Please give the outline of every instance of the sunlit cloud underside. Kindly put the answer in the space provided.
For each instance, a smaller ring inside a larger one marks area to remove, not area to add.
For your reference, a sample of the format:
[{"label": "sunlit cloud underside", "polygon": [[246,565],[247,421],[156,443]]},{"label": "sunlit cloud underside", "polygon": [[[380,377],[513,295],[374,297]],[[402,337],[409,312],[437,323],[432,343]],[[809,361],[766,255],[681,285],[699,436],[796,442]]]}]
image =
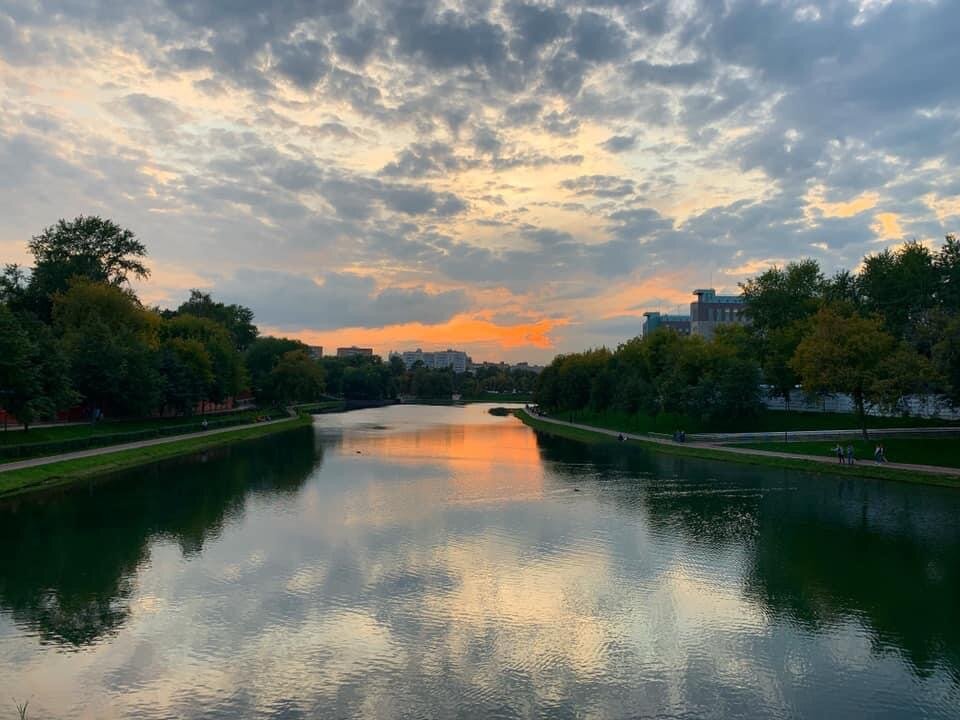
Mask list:
[{"label": "sunlit cloud underside", "polygon": [[960,5],[947,1],[848,2],[673,1],[569,3],[304,0],[236,4],[199,0],[93,0],[83,3],[14,0],[0,6],[0,252],[4,261],[26,263],[25,241],[58,218],[96,212],[135,230],[150,249],[153,277],[137,289],[149,304],[176,305],[192,286],[252,307],[262,328],[328,346],[372,343],[380,353],[409,346],[461,346],[479,359],[543,360],[560,351],[616,342],[638,334],[643,310],[674,311],[689,302],[692,288],[709,284],[727,290],[769,264],[810,255],[828,270],[856,266],[864,254],[913,238],[931,242],[960,225],[960,44]]}]

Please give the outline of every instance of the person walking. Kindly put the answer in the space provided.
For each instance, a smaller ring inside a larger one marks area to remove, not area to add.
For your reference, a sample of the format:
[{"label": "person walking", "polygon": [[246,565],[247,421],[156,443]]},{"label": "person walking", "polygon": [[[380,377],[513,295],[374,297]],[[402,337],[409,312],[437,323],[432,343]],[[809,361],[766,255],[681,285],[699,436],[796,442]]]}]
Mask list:
[{"label": "person walking", "polygon": [[844,464],[844,451],[842,446],[838,442],[834,449],[837,457],[840,464]]},{"label": "person walking", "polygon": [[854,448],[852,443],[847,445],[846,450],[846,460],[848,465],[854,464]]},{"label": "person walking", "polygon": [[883,443],[879,444],[880,463],[886,463],[887,461],[885,454],[885,447]]},{"label": "person walking", "polygon": [[877,444],[875,447],[874,458],[875,462],[878,464],[882,463],[882,452],[881,445]]}]

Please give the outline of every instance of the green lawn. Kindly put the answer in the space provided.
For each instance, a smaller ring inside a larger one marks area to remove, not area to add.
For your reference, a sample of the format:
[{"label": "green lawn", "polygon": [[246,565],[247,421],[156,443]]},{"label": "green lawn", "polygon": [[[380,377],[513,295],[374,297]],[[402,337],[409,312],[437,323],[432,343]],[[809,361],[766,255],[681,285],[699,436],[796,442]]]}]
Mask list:
[{"label": "green lawn", "polygon": [[[553,414],[554,418],[634,433],[647,433],[652,432],[670,434],[680,428],[688,433],[703,432],[777,432],[807,430],[858,429],[856,417],[850,414],[794,412],[768,410],[753,420],[731,420],[706,424],[698,419],[676,414],[663,414],[655,416],[608,411],[599,413],[585,410]],[[960,426],[960,421],[933,420],[911,417],[901,418],[869,417],[868,428]]]},{"label": "green lawn", "polygon": [[[732,463],[780,468],[829,475],[843,475],[960,488],[960,474],[947,476],[909,470],[903,470],[867,462],[858,463],[852,466],[826,464],[810,460],[785,458],[776,456],[732,454],[719,448],[696,447],[684,444],[666,443],[631,439],[626,441],[626,445],[640,445],[656,452]],[[521,410],[515,414],[523,423],[535,429],[549,434],[589,443],[618,444],[615,438],[604,434],[582,429],[556,425],[531,416]],[[762,449],[777,449],[769,445]]]},{"label": "green lawn", "polygon": [[68,483],[114,471],[121,470],[215,447],[308,426],[312,424],[312,417],[306,413],[278,423],[259,425],[213,435],[191,438],[143,448],[116,451],[111,453],[0,473],[0,497],[24,493]]},{"label": "green lawn", "polygon": [[[882,440],[885,447],[888,461],[912,464],[922,464],[960,468],[960,438],[895,438]],[[732,447],[737,447],[831,457],[835,457],[836,441],[816,441],[812,442],[778,442],[731,444]],[[858,439],[852,441],[855,451],[855,459],[873,465],[873,455],[877,441],[865,441]],[[845,448],[852,440],[845,439],[841,443]]]},{"label": "green lawn", "polygon": [[149,418],[134,420],[103,421],[96,424],[85,423],[77,425],[51,426],[37,426],[26,431],[10,429],[6,432],[0,431],[0,462],[131,442],[167,435],[184,434],[201,430],[201,424],[206,418],[209,430],[252,422],[258,416],[269,415],[275,418],[286,414],[283,410],[275,408],[266,410],[258,409],[200,416],[167,418]]}]

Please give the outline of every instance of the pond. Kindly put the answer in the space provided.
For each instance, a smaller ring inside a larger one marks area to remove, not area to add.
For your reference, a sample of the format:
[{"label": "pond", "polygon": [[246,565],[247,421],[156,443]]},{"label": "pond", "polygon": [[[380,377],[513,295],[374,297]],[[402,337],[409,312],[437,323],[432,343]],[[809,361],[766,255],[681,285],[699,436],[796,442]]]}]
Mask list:
[{"label": "pond", "polygon": [[960,701],[960,491],[826,476],[674,457],[620,444],[588,445],[536,433],[512,417],[493,417],[484,404],[463,407],[398,406],[317,417],[314,427],[156,465],[0,506],[0,719],[17,717],[12,700],[30,700],[30,718],[349,718],[907,717],[956,718]]}]

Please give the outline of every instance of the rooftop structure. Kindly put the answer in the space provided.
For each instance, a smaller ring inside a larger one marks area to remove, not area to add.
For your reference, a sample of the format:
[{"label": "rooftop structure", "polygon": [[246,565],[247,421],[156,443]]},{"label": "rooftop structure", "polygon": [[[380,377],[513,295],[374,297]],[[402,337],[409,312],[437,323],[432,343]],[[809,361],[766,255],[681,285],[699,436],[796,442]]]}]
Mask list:
[{"label": "rooftop structure", "polygon": [[323,346],[307,346],[307,352],[312,359],[316,360],[320,360],[323,355]]},{"label": "rooftop structure", "polygon": [[691,335],[691,318],[687,315],[665,314],[650,311],[644,313],[644,320],[642,326],[642,335],[645,337],[657,329],[662,328],[670,329],[682,335]]},{"label": "rooftop structure", "polygon": [[712,337],[717,326],[728,324],[745,324],[749,321],[746,316],[746,304],[741,295],[718,295],[714,288],[693,290],[693,294],[697,296],[697,300],[691,303],[690,312],[691,334],[703,336],[708,339]]},{"label": "rooftop structure", "polygon": [[358,356],[373,356],[373,348],[365,348],[353,346],[348,347],[338,347],[335,355],[339,358],[344,358]]}]

